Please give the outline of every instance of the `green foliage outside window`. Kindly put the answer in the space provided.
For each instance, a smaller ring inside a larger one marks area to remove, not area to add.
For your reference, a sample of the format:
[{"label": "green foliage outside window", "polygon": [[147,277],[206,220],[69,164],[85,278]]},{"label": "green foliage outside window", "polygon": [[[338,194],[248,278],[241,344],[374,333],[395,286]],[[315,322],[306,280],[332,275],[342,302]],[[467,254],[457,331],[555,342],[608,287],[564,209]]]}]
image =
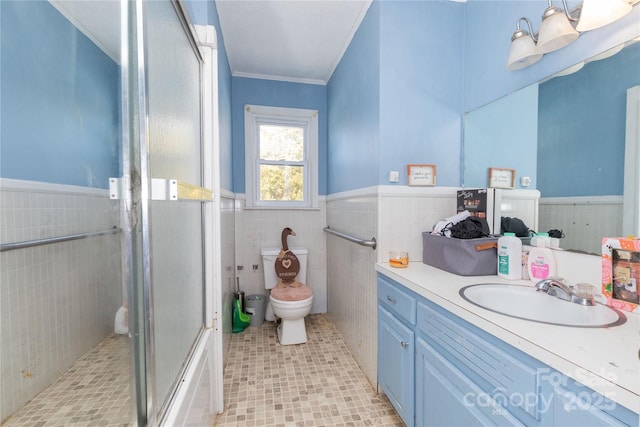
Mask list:
[{"label": "green foliage outside window", "polygon": [[300,163],[304,160],[304,129],[300,127],[269,125],[260,125],[260,165],[259,169],[260,193],[260,200],[271,201],[304,201],[303,182],[304,176],[303,167]]}]

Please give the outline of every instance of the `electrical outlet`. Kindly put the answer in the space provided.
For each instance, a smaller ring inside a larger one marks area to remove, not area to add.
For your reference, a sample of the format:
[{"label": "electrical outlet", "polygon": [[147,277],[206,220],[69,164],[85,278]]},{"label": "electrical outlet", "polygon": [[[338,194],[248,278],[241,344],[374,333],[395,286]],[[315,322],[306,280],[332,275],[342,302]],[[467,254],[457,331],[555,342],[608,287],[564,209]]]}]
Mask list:
[{"label": "electrical outlet", "polygon": [[389,176],[389,182],[394,183],[400,182],[399,181],[399,172],[397,171],[390,171]]}]

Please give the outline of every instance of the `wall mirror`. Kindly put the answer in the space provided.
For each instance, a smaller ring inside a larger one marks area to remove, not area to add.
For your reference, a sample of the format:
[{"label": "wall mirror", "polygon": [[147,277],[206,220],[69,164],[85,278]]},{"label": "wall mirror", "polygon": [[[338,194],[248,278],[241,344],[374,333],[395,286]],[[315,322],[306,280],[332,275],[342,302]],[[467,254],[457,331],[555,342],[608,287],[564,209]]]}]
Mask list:
[{"label": "wall mirror", "polygon": [[[561,240],[561,248],[600,254],[602,237],[637,235],[640,224],[636,202],[630,201],[628,192],[638,193],[637,152],[640,137],[638,133],[638,108],[640,88],[640,41],[634,39],[466,114],[464,132],[463,185],[468,188],[487,186],[487,169],[494,166],[517,169],[516,188],[537,189],[541,192],[538,231],[562,230],[566,236]],[[530,185],[525,188],[520,180],[524,177],[530,178]],[[633,180],[635,190],[628,187]]]}]

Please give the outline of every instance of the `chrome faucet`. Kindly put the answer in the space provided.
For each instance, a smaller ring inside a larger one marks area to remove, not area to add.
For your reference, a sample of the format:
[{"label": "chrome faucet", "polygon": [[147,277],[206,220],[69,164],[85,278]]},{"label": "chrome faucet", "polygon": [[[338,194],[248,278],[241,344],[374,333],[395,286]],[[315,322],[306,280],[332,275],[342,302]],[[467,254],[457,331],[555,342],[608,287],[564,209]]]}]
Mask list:
[{"label": "chrome faucet", "polygon": [[581,288],[577,290],[567,285],[561,281],[561,279],[553,277],[539,281],[535,286],[536,290],[545,292],[549,295],[554,296],[560,299],[586,306],[592,306],[596,305],[593,293]]}]

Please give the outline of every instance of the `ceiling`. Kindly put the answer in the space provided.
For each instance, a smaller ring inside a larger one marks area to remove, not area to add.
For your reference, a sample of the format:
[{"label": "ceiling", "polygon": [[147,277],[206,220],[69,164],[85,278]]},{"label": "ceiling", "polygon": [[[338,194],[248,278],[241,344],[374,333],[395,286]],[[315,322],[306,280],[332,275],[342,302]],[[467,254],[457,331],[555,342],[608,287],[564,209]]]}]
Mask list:
[{"label": "ceiling", "polygon": [[117,63],[120,63],[120,2],[112,0],[94,1],[62,0],[48,0],[52,5],[101,49]]},{"label": "ceiling", "polygon": [[[232,75],[317,84],[327,83],[366,13],[372,0],[215,0]],[[65,0],[49,0],[56,8],[108,54],[114,61],[119,62],[120,2],[113,0],[89,1]]]},{"label": "ceiling", "polygon": [[326,85],[371,4],[371,0],[215,0],[232,76],[249,77]]}]

